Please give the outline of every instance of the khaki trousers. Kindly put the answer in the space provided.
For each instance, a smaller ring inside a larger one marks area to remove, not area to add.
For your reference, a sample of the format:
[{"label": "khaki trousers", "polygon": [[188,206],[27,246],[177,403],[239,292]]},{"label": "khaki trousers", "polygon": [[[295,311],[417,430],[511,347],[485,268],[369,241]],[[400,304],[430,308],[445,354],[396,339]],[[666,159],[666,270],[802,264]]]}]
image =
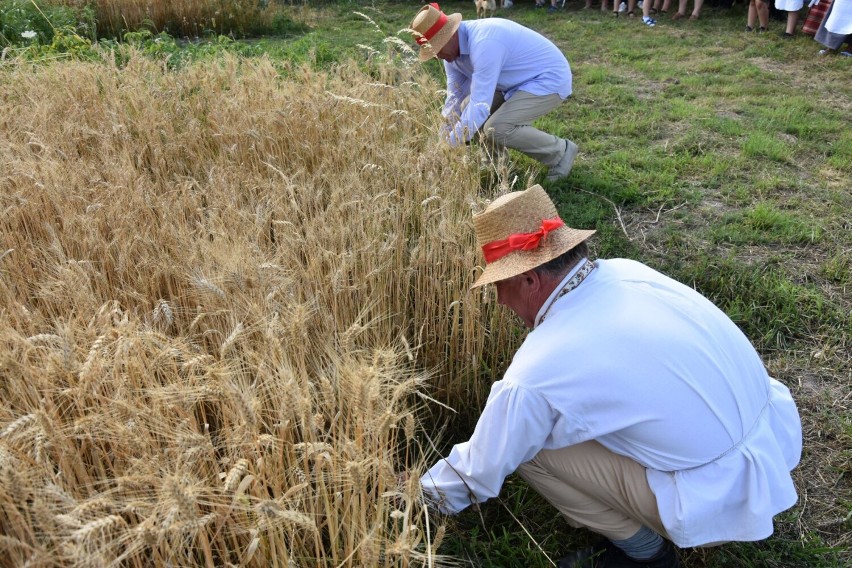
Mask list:
[{"label": "khaki trousers", "polygon": [[491,113],[481,129],[480,134],[494,151],[503,148],[511,148],[527,155],[548,167],[556,166],[563,156],[567,146],[563,139],[539,130],[531,125],[534,120],[548,113],[562,103],[562,99],[556,94],[541,96],[518,90],[507,102],[501,92],[495,93],[491,109]]},{"label": "khaki trousers", "polygon": [[648,484],[644,467],[630,459],[613,453],[594,440],[556,450],[542,450],[532,460],[521,465],[517,471],[530,485],[563,514],[571,526],[587,528],[612,540],[622,540],[632,537],[644,525],[668,539],[661,521],[655,497]]}]

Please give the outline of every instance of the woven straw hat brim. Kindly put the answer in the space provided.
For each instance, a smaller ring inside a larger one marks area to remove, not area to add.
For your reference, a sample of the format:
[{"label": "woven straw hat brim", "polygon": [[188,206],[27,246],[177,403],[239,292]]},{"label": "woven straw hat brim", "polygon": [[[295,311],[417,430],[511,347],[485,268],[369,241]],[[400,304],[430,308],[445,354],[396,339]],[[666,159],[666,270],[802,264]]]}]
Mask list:
[{"label": "woven straw hat brim", "polygon": [[458,29],[463,16],[459,13],[447,15],[448,21],[434,37],[428,42],[420,47],[419,56],[419,61],[427,61],[437,56],[437,54],[451,38]]},{"label": "woven straw hat brim", "polygon": [[496,261],[489,263],[471,287],[471,289],[510,278],[542,265],[568,251],[595,234],[595,230],[578,230],[564,226],[546,235],[543,245],[533,251],[515,251]]},{"label": "woven straw hat brim", "polygon": [[[558,213],[551,199],[540,185],[535,185],[524,191],[517,191],[503,195],[490,204],[484,211],[473,216],[473,221],[479,246],[504,240],[511,234],[537,232],[541,226],[543,220],[557,218]],[[590,237],[596,231],[575,229],[564,225],[547,233],[535,249],[526,251],[517,250],[489,263],[471,287],[471,289],[491,283],[507,279],[535,268],[565,253]]]}]

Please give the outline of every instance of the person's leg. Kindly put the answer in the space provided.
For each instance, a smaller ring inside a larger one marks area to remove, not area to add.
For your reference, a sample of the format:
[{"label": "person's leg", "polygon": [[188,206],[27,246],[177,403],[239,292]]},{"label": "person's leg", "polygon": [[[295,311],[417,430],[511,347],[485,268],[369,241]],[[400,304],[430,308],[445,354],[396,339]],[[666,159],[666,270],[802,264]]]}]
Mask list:
[{"label": "person's leg", "polygon": [[762,0],[754,0],[755,2],[756,10],[759,23],[760,26],[759,31],[764,32],[768,29],[769,13],[769,3]]},{"label": "person's leg", "polygon": [[746,31],[750,32],[754,30],[755,25],[757,21],[757,17],[756,0],[750,0],[748,8],[747,17],[747,22]]},{"label": "person's leg", "polygon": [[[496,142],[493,137],[484,135],[485,126],[477,134],[476,139],[484,151],[483,164],[489,167],[497,165],[502,161],[508,160],[508,154],[505,146]],[[500,91],[495,91],[489,114],[494,115],[505,102],[503,95]],[[462,112],[469,102],[469,96],[463,102],[460,108]]]},{"label": "person's leg", "polygon": [[550,167],[557,165],[565,152],[566,145],[565,140],[539,130],[530,125],[534,120],[546,114],[561,104],[563,100],[556,94],[541,96],[518,90],[512,97],[497,108],[483,125],[482,134],[491,140],[493,144],[517,150]]},{"label": "person's leg", "polygon": [[644,526],[665,538],[667,534],[660,518],[656,499],[648,484],[644,467],[629,458],[615,454],[596,442],[591,441],[557,450],[543,450],[532,460],[521,465],[517,472],[565,517],[569,524],[576,527],[585,527],[604,536],[612,541],[621,541],[633,538]]},{"label": "person's leg", "polygon": [[687,0],[679,0],[678,5],[678,11],[671,18],[675,20],[680,19],[686,16]]},{"label": "person's leg", "polygon": [[695,0],[692,13],[690,17],[691,20],[697,20],[700,16],[701,11],[703,6],[703,0]]},{"label": "person's leg", "polygon": [[656,26],[656,20],[651,17],[652,8],[652,4],[651,0],[645,0],[642,7],[643,15],[643,22],[647,25],[651,27]]},{"label": "person's leg", "polygon": [[792,37],[795,33],[796,28],[798,20],[799,11],[788,11],[787,16],[787,23],[785,33],[785,37]]}]

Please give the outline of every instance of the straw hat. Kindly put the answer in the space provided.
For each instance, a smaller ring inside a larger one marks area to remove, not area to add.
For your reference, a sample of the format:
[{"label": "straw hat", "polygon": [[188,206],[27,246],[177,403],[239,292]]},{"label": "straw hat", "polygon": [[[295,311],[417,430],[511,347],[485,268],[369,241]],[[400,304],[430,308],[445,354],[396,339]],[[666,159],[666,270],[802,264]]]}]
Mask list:
[{"label": "straw hat", "polygon": [[415,40],[420,45],[419,60],[426,61],[435,57],[458,29],[463,16],[459,13],[447,15],[441,11],[437,3],[432,3],[422,7],[416,15],[410,26]]},{"label": "straw hat", "polygon": [[472,217],[478,243],[482,249],[487,261],[487,266],[471,288],[510,278],[539,266],[563,254],[590,237],[596,231],[573,229],[564,224],[558,215],[555,205],[540,185],[535,185],[526,190],[507,193],[494,201],[483,211]]}]

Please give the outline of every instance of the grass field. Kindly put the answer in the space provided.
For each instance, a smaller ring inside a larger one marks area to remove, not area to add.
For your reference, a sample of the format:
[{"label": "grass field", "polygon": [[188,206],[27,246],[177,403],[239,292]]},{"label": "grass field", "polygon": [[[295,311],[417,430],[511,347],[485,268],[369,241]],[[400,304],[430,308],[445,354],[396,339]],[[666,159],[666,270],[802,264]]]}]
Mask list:
[{"label": "grass field", "polygon": [[[415,476],[451,443],[467,439],[489,389],[524,336],[514,320],[495,305],[491,292],[468,294],[478,263],[469,215],[495,195],[542,181],[543,172],[523,155],[483,172],[476,146],[457,152],[436,143],[435,125],[444,87],[439,65],[412,63],[405,29],[419,3],[340,3],[288,6],[288,35],[206,45],[156,40],[34,60],[6,51],[0,69],[0,566],[81,566],[357,566],[442,564],[541,567],[590,535],[572,530],[518,479],[510,478],[500,498],[450,519],[428,519],[417,501],[416,483],[399,484],[399,470]],[[500,13],[546,34],[565,51],[575,73],[574,95],[540,125],[577,141],[582,152],[571,176],[547,188],[569,225],[599,230],[591,245],[597,257],[634,257],[694,286],[721,306],[751,337],[773,375],[792,389],[804,421],[804,456],[795,476],[801,501],[777,519],[775,536],[759,543],[682,551],[686,567],[843,567],[852,563],[852,294],[852,97],[848,89],[852,58],[817,56],[820,45],[805,35],[784,42],[778,20],[765,35],[746,34],[744,6],[724,10],[707,6],[699,22],[661,20],[656,28],[580,7],[576,0],[552,16],[523,3]],[[474,17],[473,2],[447,2],[442,8]]]}]

